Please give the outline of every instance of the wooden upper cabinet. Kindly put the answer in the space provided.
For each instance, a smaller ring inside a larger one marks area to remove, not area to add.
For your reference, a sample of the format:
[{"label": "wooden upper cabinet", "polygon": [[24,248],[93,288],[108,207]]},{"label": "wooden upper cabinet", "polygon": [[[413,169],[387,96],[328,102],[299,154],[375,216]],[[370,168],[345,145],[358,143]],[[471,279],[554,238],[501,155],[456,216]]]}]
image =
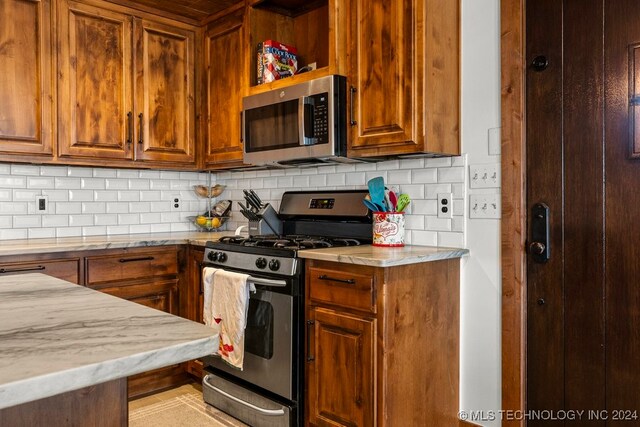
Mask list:
[{"label": "wooden upper cabinet", "polygon": [[136,82],[137,103],[136,108],[136,122],[139,127],[135,160],[183,163],[195,163],[195,157],[195,35],[194,31],[158,23],[144,19],[140,20],[136,19],[136,69],[137,73]]},{"label": "wooden upper cabinet", "polygon": [[134,160],[181,167],[195,166],[195,29],[185,24],[170,25],[133,16],[127,9],[105,3],[102,7],[66,0],[60,0],[58,8],[59,72],[58,95],[58,149],[60,157],[81,158],[94,160],[101,164],[121,165]]},{"label": "wooden upper cabinet", "polygon": [[58,122],[59,156],[89,157],[107,159],[131,159],[133,102],[132,91],[132,18],[127,15],[67,0],[60,0],[58,12],[59,61]]},{"label": "wooden upper cabinet", "polygon": [[249,83],[248,72],[245,61],[247,55],[243,55],[244,37],[244,10],[240,9],[211,23],[205,37],[205,56],[207,87],[207,138],[205,158],[205,167],[219,167],[236,166],[242,164],[243,146],[241,139],[241,124],[242,98]]},{"label": "wooden upper cabinet", "polygon": [[0,0],[0,152],[6,153],[48,155],[52,155],[53,103],[52,41],[51,34],[51,0]]},{"label": "wooden upper cabinet", "polygon": [[459,5],[457,1],[441,0],[354,0],[348,5],[349,23],[348,39],[349,119],[351,128],[349,135],[349,155],[354,157],[407,155],[422,153],[459,154]]}]

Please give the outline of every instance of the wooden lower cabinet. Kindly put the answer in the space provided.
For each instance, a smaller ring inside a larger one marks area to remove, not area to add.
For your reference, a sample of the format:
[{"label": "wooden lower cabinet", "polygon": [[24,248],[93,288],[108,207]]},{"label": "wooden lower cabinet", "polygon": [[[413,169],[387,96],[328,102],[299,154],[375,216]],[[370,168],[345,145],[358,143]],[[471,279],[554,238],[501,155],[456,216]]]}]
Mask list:
[{"label": "wooden lower cabinet", "polygon": [[[152,308],[176,315],[180,315],[179,302],[178,246],[173,246],[150,247],[96,251],[87,254],[84,258],[85,274],[85,282],[88,287]],[[187,378],[183,364],[174,365],[128,377],[128,393],[130,399],[185,382]]]},{"label": "wooden lower cabinet", "polygon": [[384,268],[311,260],[306,260],[307,365],[306,374],[306,424],[312,426],[454,426],[458,426],[459,385],[459,259],[453,259]]},{"label": "wooden lower cabinet", "polygon": [[80,271],[79,267],[80,261],[79,257],[52,259],[34,259],[30,261],[25,260],[25,255],[18,257],[3,257],[0,261],[0,277],[18,274],[41,273],[77,284],[81,284],[80,277]]},{"label": "wooden lower cabinet", "polygon": [[373,425],[375,392],[374,387],[375,334],[376,320],[356,316],[322,308],[311,309],[309,323],[313,330],[312,352],[309,353],[309,358],[313,358],[309,364],[309,422],[314,425],[353,425],[364,426]]}]

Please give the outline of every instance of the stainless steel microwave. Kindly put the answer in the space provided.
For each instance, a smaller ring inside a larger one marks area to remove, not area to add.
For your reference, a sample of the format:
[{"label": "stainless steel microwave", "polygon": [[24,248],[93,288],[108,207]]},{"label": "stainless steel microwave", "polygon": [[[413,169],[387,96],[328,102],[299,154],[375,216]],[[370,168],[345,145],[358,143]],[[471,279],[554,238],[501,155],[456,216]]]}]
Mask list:
[{"label": "stainless steel microwave", "polygon": [[346,158],[346,77],[337,75],[330,75],[283,88],[277,89],[243,98],[242,131],[244,146],[244,163],[260,166],[267,165],[295,165],[299,166],[338,162],[342,163],[355,161]]}]

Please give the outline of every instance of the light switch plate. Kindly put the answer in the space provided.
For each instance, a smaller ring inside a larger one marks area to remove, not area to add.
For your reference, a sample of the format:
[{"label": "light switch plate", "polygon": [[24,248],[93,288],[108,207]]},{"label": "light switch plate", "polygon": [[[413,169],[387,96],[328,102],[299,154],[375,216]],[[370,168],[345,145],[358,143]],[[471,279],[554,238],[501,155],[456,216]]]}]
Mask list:
[{"label": "light switch plate", "polygon": [[500,219],[501,211],[500,194],[470,194],[470,203],[469,207],[470,211],[470,218],[474,219]]},{"label": "light switch plate", "polygon": [[500,188],[501,184],[500,169],[501,164],[482,164],[478,165],[469,165],[469,174],[470,188]]}]

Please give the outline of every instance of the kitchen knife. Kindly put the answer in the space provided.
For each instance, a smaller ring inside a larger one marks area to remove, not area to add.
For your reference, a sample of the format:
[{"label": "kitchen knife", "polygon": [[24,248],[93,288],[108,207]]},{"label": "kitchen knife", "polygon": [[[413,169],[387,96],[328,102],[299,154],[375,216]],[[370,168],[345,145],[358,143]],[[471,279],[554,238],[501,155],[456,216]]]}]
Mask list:
[{"label": "kitchen knife", "polygon": [[260,198],[254,190],[249,190],[250,194],[254,197],[254,199],[258,205],[260,210],[262,208],[264,204]]},{"label": "kitchen knife", "polygon": [[260,210],[260,205],[256,203],[253,197],[248,190],[243,190],[248,207],[249,206],[256,212]]},{"label": "kitchen knife", "polygon": [[238,204],[241,208],[241,212],[246,218],[250,220],[254,220],[254,216],[255,216],[252,211],[245,206],[245,205],[240,202],[238,202]]}]

